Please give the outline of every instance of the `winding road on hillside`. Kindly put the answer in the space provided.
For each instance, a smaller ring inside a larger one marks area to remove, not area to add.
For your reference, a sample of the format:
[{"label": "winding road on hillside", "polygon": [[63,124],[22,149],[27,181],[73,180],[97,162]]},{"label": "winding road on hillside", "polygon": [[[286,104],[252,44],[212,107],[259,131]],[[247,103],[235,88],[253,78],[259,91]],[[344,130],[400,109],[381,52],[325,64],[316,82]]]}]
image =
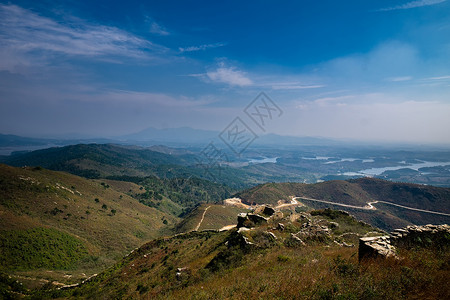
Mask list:
[{"label": "winding road on hillside", "polygon": [[194,230],[194,231],[198,231],[198,230],[200,227],[204,219],[205,215],[207,211],[211,206],[207,206],[202,215],[202,217],[200,221]]},{"label": "winding road on hillside", "polygon": [[299,203],[296,199],[296,197],[291,197],[291,202],[289,203],[285,203],[277,206],[274,208],[279,209],[284,207],[291,206],[300,204],[302,203]]},{"label": "winding road on hillside", "polygon": [[318,202],[339,206],[352,208],[366,210],[377,210],[377,208],[372,204],[381,203],[382,203],[398,207],[405,209],[421,212],[433,214],[446,216],[450,216],[450,214],[445,213],[426,210],[415,208],[405,206],[389,202],[383,201],[378,201],[368,202],[366,206],[357,206],[345,204],[322,200],[299,196],[294,198],[297,199],[301,200],[301,199]]}]

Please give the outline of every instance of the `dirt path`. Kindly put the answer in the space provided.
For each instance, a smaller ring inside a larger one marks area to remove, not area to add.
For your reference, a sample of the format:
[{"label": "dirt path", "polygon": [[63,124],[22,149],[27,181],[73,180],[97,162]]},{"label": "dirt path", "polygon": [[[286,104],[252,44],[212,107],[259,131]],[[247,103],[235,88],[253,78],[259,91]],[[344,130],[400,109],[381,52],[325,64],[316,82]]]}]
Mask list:
[{"label": "dirt path", "polygon": [[369,203],[376,203],[374,202],[367,203],[369,204],[365,206],[364,207],[338,203],[333,202],[329,201],[322,200],[305,197],[295,197],[301,200],[302,199],[329,204],[345,207],[360,209],[367,210],[375,210],[377,209]]},{"label": "dirt path", "polygon": [[292,197],[291,200],[291,202],[289,203],[282,204],[275,207],[277,209],[278,209],[289,206],[298,205],[302,203],[299,203],[296,199],[296,197]]},{"label": "dirt path", "polygon": [[426,210],[415,208],[405,206],[389,202],[383,201],[378,201],[368,202],[366,206],[362,207],[363,206],[357,206],[345,204],[337,203],[329,201],[322,200],[305,197],[296,197],[294,198],[302,199],[324,203],[335,205],[339,206],[352,208],[366,210],[377,210],[377,208],[372,204],[381,203],[382,203],[398,207],[405,209],[421,212],[435,214],[439,215],[450,216],[450,214],[445,213]]},{"label": "dirt path", "polygon": [[208,206],[204,211],[202,217],[200,221],[194,230],[194,231],[198,231],[198,230],[200,227],[202,222],[203,222],[205,215],[207,211],[211,206]]}]

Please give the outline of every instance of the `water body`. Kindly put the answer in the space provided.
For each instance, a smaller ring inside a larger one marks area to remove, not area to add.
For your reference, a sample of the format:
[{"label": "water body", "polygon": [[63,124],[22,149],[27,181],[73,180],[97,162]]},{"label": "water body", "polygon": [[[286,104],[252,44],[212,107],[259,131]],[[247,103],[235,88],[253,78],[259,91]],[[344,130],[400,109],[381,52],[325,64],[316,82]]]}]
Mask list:
[{"label": "water body", "polygon": [[262,158],[254,159],[249,159],[248,162],[252,164],[269,163],[276,163],[279,157],[270,158],[266,157]]},{"label": "water body", "polygon": [[4,147],[0,147],[0,155],[4,155],[7,156],[12,154],[12,152],[21,151],[32,151],[50,148],[51,147],[56,147],[57,145],[52,144],[48,144],[48,145],[28,146],[22,146]]},{"label": "water body", "polygon": [[[428,167],[445,166],[450,165],[450,162],[435,162],[423,161],[419,163],[410,164],[406,165],[405,164],[398,166],[389,167],[377,168],[372,168],[363,170],[356,172],[347,172],[343,173],[343,175],[352,176],[376,176],[381,174],[386,171],[393,171],[405,168],[408,168],[417,171],[421,168]],[[404,162],[400,162],[398,163],[402,163]]]},{"label": "water body", "polygon": [[337,160],[328,161],[329,159],[336,158],[334,157],[327,157],[317,156],[313,158],[306,157],[302,157],[302,159],[307,160],[327,160],[327,162],[322,163],[325,164],[332,164],[336,163],[345,162],[362,161],[364,163],[369,163],[374,162],[374,159],[370,159],[352,158],[341,158]]},{"label": "water body", "polygon": [[314,157],[303,157],[300,159],[307,160],[327,160],[331,158],[334,158],[332,157],[325,157],[321,156],[318,156]]}]

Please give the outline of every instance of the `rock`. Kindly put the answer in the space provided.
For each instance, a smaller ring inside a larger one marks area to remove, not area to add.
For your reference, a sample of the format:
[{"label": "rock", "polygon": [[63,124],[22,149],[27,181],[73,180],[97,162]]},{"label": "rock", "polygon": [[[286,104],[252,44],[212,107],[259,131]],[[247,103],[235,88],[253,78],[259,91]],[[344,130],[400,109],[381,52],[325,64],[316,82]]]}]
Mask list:
[{"label": "rock", "polygon": [[359,247],[358,256],[360,261],[365,258],[384,257],[384,258],[389,257],[397,257],[396,252],[396,248],[390,244],[389,236],[379,236],[377,237],[363,237],[359,239]]},{"label": "rock", "polygon": [[340,227],[338,226],[340,225],[336,222],[329,222],[328,225],[328,227],[332,229]]},{"label": "rock", "polygon": [[397,229],[392,232],[392,237],[391,241],[393,245],[404,248],[423,247],[430,247],[445,248],[449,246],[448,240],[450,239],[450,226],[445,224],[443,225],[433,225],[429,224],[422,226],[408,226],[402,229]]},{"label": "rock", "polygon": [[176,279],[180,281],[189,277],[190,273],[190,269],[188,267],[184,267],[182,268],[177,268],[176,273]]},{"label": "rock", "polygon": [[267,224],[269,219],[262,216],[258,214],[250,213],[241,213],[239,214],[238,215],[238,221],[237,228],[246,227],[254,227],[254,225]]},{"label": "rock", "polygon": [[240,213],[239,215],[238,213],[237,220],[237,228],[239,228],[244,227],[246,222],[248,219],[247,213]]},{"label": "rock", "polygon": [[245,227],[240,227],[242,228],[239,228],[237,232],[240,233],[247,231],[251,230],[250,229]]},{"label": "rock", "polygon": [[270,236],[272,240],[277,240],[277,238],[275,234],[271,232],[265,231],[267,232],[263,232],[267,235]]},{"label": "rock", "polygon": [[251,242],[250,242],[247,237],[243,236],[242,237],[242,238],[244,246],[253,245],[255,244]]},{"label": "rock", "polygon": [[352,244],[348,244],[345,242],[343,242],[342,245],[344,247],[353,247],[356,245]]},{"label": "rock", "polygon": [[241,248],[248,248],[248,246],[254,246],[254,243],[250,242],[248,238],[243,234],[243,233],[248,230],[241,230],[243,231],[239,232],[232,233],[227,241],[229,243],[226,245],[230,248],[231,247],[238,246]]},{"label": "rock", "polygon": [[275,209],[271,207],[267,206],[264,206],[263,213],[264,214],[268,216],[271,216],[275,214]]},{"label": "rock", "polygon": [[177,272],[184,272],[190,269],[186,267],[182,267],[184,268],[177,268]]},{"label": "rock", "polygon": [[442,225],[432,225],[427,225],[421,226],[413,225],[400,229],[396,229],[393,231],[391,236],[371,237],[366,237],[360,238],[359,247],[359,258],[360,260],[366,257],[374,257],[378,256],[387,257],[396,256],[395,251],[396,248],[407,248],[424,247],[431,248],[448,249],[449,245],[448,241],[450,238],[450,226],[446,224]]},{"label": "rock", "polygon": [[258,225],[259,224],[264,224],[268,222],[268,218],[266,218],[257,214],[247,214],[248,219],[254,223]]},{"label": "rock", "polygon": [[295,235],[297,236],[304,239],[310,239],[315,240],[324,241],[330,238],[331,238],[330,229],[326,226],[315,224],[312,223],[314,222],[308,221],[302,225],[302,229]]},{"label": "rock", "polygon": [[299,238],[299,237],[292,233],[291,232],[290,237],[291,241],[295,244],[297,245],[301,245],[302,246],[306,244]]},{"label": "rock", "polygon": [[280,223],[278,223],[277,228],[279,231],[284,231],[285,227],[284,224]]}]

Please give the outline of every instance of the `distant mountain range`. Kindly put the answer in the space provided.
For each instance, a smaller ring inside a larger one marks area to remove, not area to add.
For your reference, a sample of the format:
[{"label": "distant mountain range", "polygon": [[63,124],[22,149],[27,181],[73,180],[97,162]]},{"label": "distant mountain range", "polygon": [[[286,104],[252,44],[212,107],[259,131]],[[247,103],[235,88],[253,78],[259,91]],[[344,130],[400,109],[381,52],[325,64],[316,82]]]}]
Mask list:
[{"label": "distant mountain range", "polygon": [[188,144],[197,143],[207,143],[211,140],[217,138],[219,133],[215,131],[203,130],[186,127],[175,128],[159,129],[154,128],[150,127],[139,132],[117,137],[116,138],[121,141],[149,142],[164,143],[190,143]]},{"label": "distant mountain range", "polygon": [[[48,146],[61,146],[78,144],[83,143],[110,143],[149,146],[155,145],[178,146],[184,147],[193,145],[203,147],[207,145],[212,141],[222,143],[219,138],[220,132],[218,131],[195,129],[188,127],[158,129],[150,127],[139,132],[120,136],[106,138],[102,137],[96,138],[56,138],[36,138],[5,134],[0,134],[0,149],[13,149],[5,154],[8,154],[15,150],[35,150],[38,148],[44,148]],[[303,137],[285,136],[274,134],[259,135],[254,142],[255,145],[269,145],[278,146],[282,145],[286,146],[295,145],[336,145],[343,144],[343,142],[325,138],[315,137]]]}]

